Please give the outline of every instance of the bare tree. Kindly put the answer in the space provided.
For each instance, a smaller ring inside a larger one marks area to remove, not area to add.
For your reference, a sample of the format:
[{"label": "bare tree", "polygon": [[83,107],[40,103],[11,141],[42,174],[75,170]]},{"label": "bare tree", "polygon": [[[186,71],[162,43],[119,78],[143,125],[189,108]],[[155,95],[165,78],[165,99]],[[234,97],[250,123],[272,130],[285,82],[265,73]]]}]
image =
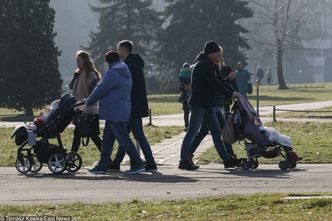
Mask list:
[{"label": "bare tree", "polygon": [[294,50],[302,47],[301,41],[302,41],[301,29],[304,25],[306,20],[309,16],[311,1],[301,0],[296,1],[292,0],[280,0],[266,1],[253,0],[251,2],[257,6],[256,14],[259,18],[261,24],[262,30],[265,30],[265,34],[264,38],[253,38],[259,47],[263,47],[263,51],[267,51],[272,54],[276,55],[277,63],[277,74],[279,89],[288,89],[287,85],[284,78],[283,67],[283,57],[286,50]]}]

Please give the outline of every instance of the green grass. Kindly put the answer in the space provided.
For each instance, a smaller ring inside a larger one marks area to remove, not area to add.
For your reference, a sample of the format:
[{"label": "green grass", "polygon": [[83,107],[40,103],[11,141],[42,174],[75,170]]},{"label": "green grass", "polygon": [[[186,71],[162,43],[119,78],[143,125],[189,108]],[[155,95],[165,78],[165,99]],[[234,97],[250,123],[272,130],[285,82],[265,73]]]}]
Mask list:
[{"label": "green grass", "polygon": [[[266,85],[260,86],[260,106],[268,106],[285,104],[302,103],[314,102],[331,100],[332,87],[332,83],[314,83],[310,84],[288,84],[289,90],[278,90],[276,85],[272,86]],[[253,106],[256,107],[256,87],[254,87],[254,93],[248,97]]]},{"label": "green grass", "polygon": [[230,196],[222,198],[210,198],[204,199],[173,201],[161,201],[147,202],[135,201],[127,203],[89,204],[78,203],[70,204],[46,205],[26,205],[22,206],[4,205],[0,205],[0,216],[71,216],[73,220],[97,221],[104,220],[177,220],[186,220],[190,221],[199,220],[218,220],[239,221],[244,220],[263,221],[267,220],[274,221],[284,220],[301,221],[324,220],[331,220],[332,214],[332,199],[285,200],[286,194],[279,194],[265,195],[259,194],[248,196]]},{"label": "green grass", "polygon": [[[276,118],[280,117],[285,118],[332,118],[332,107],[326,107],[324,108],[312,110],[308,110],[309,112],[290,112],[277,111],[276,116]],[[315,112],[316,111],[329,111],[327,112]],[[311,112],[309,111],[313,111],[314,112]],[[271,114],[270,116],[272,116]]]},{"label": "green grass", "polygon": [[148,96],[149,104],[149,108],[151,108],[153,116],[158,115],[162,115],[173,114],[182,113],[182,105],[181,103],[177,101],[177,99],[179,95],[177,94],[157,94],[155,95],[150,95]]},{"label": "green grass", "polygon": [[[14,142],[15,141],[10,139],[13,128],[0,128],[0,137],[2,137],[0,144],[1,151],[0,160],[0,166],[14,166],[15,164],[17,153],[17,147]],[[170,138],[175,135],[179,134],[183,131],[183,127],[144,127],[145,134],[151,146],[152,145],[165,139]],[[80,146],[79,153],[82,157],[83,161],[83,165],[92,165],[95,161],[99,159],[100,154],[95,145],[91,141],[87,147]],[[64,146],[65,145],[66,149],[70,150],[73,137],[73,128],[67,128],[61,135]],[[117,143],[114,148],[113,154],[116,153],[117,147]],[[56,138],[50,142],[57,144]]]},{"label": "green grass", "polygon": [[[332,138],[332,123],[315,123],[317,122],[299,123],[292,122],[290,123],[279,122],[275,123],[269,123],[265,126],[273,127],[282,133],[286,135],[291,137],[293,143],[294,149],[300,156],[303,156],[301,163],[332,163],[332,150],[331,146]],[[213,162],[221,162],[220,159],[215,150],[215,148],[209,148],[206,152],[199,156],[199,163],[203,164],[207,164]],[[243,148],[243,144],[235,143],[233,146],[234,151],[238,157],[245,157],[246,154]],[[259,163],[275,163],[279,162],[281,158],[277,158],[269,159],[259,158]]]},{"label": "green grass", "polygon": [[[289,90],[278,90],[278,86],[274,85],[272,86],[266,85],[260,86],[260,106],[268,106],[285,104],[302,103],[314,102],[331,100],[332,88],[332,83],[313,83],[309,84],[288,84]],[[154,95],[148,95],[149,105],[152,110],[153,115],[174,114],[178,113],[182,113],[182,107],[181,103],[177,102],[178,94],[165,94],[163,95],[158,94]],[[256,108],[256,86],[254,86],[254,91],[252,95],[249,95],[249,99],[252,105]]]},{"label": "green grass", "polygon": [[[310,102],[331,100],[332,87],[332,83],[313,83],[309,84],[288,84],[289,90],[278,90],[276,85],[271,86],[267,85],[260,86],[260,106],[268,106],[285,104],[302,103]],[[152,110],[152,116],[161,115],[182,113],[182,104],[177,101],[179,93],[174,94],[156,94],[148,95],[149,106]],[[25,119],[23,112],[19,112],[12,109],[0,109],[0,120],[5,121],[21,121]],[[252,95],[249,95],[249,99],[253,106],[256,107],[256,86],[254,86],[254,91]],[[36,116],[41,110],[34,110]]]}]

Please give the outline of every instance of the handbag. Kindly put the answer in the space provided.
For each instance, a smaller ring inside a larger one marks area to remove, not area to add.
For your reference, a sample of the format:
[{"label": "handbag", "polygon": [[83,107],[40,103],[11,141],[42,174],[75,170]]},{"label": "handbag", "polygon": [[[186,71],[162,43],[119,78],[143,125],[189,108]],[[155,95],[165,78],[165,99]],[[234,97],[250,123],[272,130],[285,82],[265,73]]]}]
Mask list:
[{"label": "handbag", "polygon": [[76,127],[78,127],[78,130],[81,137],[83,137],[88,138],[97,136],[100,134],[99,115],[95,113],[90,113],[80,112],[82,113],[78,115],[76,119]]},{"label": "handbag", "polygon": [[236,140],[234,136],[234,135],[233,118],[231,114],[229,118],[228,116],[225,120],[225,123],[223,128],[222,131],[222,136],[224,143],[229,144],[233,144]]}]

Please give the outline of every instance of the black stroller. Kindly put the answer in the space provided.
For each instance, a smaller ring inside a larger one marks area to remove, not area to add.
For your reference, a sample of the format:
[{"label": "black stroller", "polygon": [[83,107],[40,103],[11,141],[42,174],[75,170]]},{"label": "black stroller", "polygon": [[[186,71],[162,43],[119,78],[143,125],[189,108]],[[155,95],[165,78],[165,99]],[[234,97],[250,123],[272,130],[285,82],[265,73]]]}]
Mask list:
[{"label": "black stroller", "polygon": [[[29,172],[36,173],[41,170],[43,163],[47,164],[49,169],[52,173],[57,174],[64,172],[66,170],[70,172],[76,172],[82,167],[82,159],[79,154],[73,152],[67,153],[67,152],[62,143],[60,135],[71,122],[73,119],[75,114],[74,107],[77,106],[82,105],[82,103],[76,104],[76,99],[70,95],[67,94],[62,97],[59,102],[58,107],[55,111],[50,114],[45,122],[32,125],[25,124],[14,129],[11,139],[15,137],[15,142],[18,147],[17,153],[16,168],[20,173],[25,174]],[[49,143],[49,138],[56,138],[58,143],[57,145]],[[30,139],[35,139],[32,146],[30,146]],[[35,137],[40,138],[40,139],[36,141]]]},{"label": "black stroller", "polygon": [[[258,157],[273,158],[281,156],[285,159],[279,162],[279,167],[281,170],[294,169],[297,165],[297,161],[301,160],[293,150],[290,138],[280,134],[271,127],[274,131],[271,132],[264,127],[256,112],[248,100],[239,93],[235,93],[233,96],[234,103],[231,116],[227,123],[232,123],[234,134],[234,141],[238,140],[239,141],[244,140],[244,148],[247,154],[247,158],[242,161],[242,167],[244,170],[255,169],[259,166]],[[272,132],[278,136],[276,137],[282,139],[271,139]]]}]

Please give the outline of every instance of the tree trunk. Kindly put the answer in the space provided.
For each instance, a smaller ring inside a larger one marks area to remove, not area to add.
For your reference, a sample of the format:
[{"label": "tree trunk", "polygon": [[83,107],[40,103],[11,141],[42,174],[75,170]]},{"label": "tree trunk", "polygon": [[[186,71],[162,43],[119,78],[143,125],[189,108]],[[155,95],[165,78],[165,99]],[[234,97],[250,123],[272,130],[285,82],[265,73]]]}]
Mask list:
[{"label": "tree trunk", "polygon": [[283,51],[282,49],[278,49],[277,56],[277,75],[278,79],[279,87],[278,89],[280,90],[284,90],[288,89],[288,88],[285,82],[283,74]]}]

